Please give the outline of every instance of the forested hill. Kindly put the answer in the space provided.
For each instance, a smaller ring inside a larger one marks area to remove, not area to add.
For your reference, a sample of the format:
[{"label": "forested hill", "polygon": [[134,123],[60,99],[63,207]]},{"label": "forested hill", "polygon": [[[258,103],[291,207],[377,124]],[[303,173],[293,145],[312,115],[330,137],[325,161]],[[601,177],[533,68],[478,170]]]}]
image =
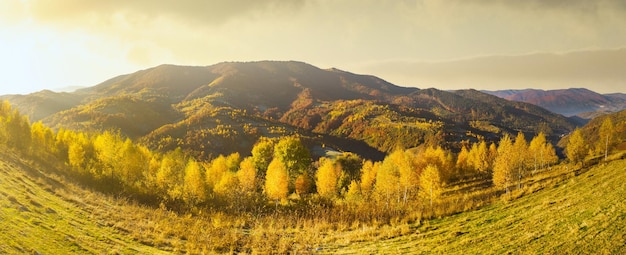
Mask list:
[{"label": "forested hill", "polygon": [[370,75],[361,75],[335,69],[323,69],[301,62],[262,61],[258,62],[228,62],[202,67],[163,65],[110,79],[100,84],[71,93],[40,92],[28,95],[3,96],[34,121],[40,120],[51,127],[86,131],[119,130],[122,134],[145,144],[154,149],[169,150],[179,147],[201,158],[211,158],[217,155],[238,152],[247,154],[259,137],[274,137],[295,134],[301,135],[308,146],[327,150],[353,151],[370,158],[380,158],[382,154],[397,148],[412,148],[426,143],[455,147],[459,141],[496,140],[506,133],[515,134],[520,130],[530,136],[542,131],[552,140],[574,129],[574,123],[560,115],[549,112],[530,104],[508,101],[473,90],[450,92],[433,89],[404,88]]}]

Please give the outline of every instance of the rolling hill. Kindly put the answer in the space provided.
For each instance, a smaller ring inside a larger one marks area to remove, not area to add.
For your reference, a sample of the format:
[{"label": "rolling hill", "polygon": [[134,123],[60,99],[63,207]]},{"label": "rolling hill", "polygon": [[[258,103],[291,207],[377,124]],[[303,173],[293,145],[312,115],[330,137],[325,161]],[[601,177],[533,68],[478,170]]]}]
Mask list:
[{"label": "rolling hill", "polygon": [[587,89],[579,88],[575,89],[553,90],[537,90],[533,89],[519,90],[483,91],[487,93],[510,100],[515,101],[525,102],[537,105],[553,112],[568,116],[574,116],[578,115],[586,119],[590,119],[595,116],[587,113],[606,112],[614,112],[626,109],[626,100],[625,95],[619,93],[602,95]]},{"label": "rolling hill", "polygon": [[155,149],[169,150],[179,147],[201,158],[210,158],[216,155],[237,152],[247,154],[258,137],[297,134],[306,137],[309,145],[323,144],[341,151],[353,151],[369,158],[375,158],[398,147],[408,148],[427,143],[444,145],[448,147],[458,146],[458,141],[479,139],[496,140],[503,134],[521,131],[531,135],[544,130],[553,141],[560,135],[570,132],[575,125],[572,121],[531,104],[508,101],[473,90],[450,92],[433,89],[421,89],[400,87],[373,76],[356,74],[336,69],[321,69],[302,62],[261,61],[257,62],[226,62],[203,67],[164,65],[115,77],[95,86],[68,93],[41,92],[23,96],[4,96],[17,108],[30,116],[32,120],[41,120],[50,127],[90,131],[116,129],[126,136],[144,143]]}]

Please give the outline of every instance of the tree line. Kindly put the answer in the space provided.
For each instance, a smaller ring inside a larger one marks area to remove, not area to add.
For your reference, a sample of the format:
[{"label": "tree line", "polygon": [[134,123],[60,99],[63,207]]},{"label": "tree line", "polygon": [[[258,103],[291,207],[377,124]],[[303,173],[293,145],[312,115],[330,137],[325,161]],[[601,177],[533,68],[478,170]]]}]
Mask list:
[{"label": "tree line", "polygon": [[[57,162],[69,173],[90,185],[108,191],[113,191],[149,202],[158,203],[177,208],[234,207],[241,209],[267,204],[284,205],[308,199],[333,203],[351,203],[362,204],[375,203],[384,207],[402,206],[412,203],[431,204],[441,196],[445,187],[459,181],[474,178],[489,179],[497,188],[507,192],[514,187],[521,188],[523,178],[560,161],[554,149],[543,133],[539,133],[528,142],[521,131],[515,138],[505,134],[497,144],[483,141],[467,143],[457,154],[438,146],[426,146],[406,150],[396,149],[379,162],[364,160],[354,153],[344,153],[335,157],[324,157],[314,161],[310,153],[297,136],[259,139],[248,156],[244,157],[237,153],[219,156],[207,162],[199,161],[184,154],[180,148],[164,153],[153,151],[122,136],[117,132],[89,133],[61,129],[55,132],[40,122],[32,124],[8,103],[4,101],[0,107],[0,142],[37,158]],[[567,157],[574,162],[579,162],[590,151],[580,131],[576,130],[571,135],[566,150]],[[614,144],[612,137],[608,137],[596,146],[595,151],[607,153]],[[605,129],[610,131],[609,123]]]}]

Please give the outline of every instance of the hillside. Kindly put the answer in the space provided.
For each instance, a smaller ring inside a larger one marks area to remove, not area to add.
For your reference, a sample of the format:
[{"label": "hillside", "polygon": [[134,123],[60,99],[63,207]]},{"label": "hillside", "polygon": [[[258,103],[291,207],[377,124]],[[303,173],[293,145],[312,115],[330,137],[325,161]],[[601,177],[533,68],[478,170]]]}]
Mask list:
[{"label": "hillside", "polygon": [[261,61],[257,62],[228,62],[202,67],[163,65],[110,79],[93,87],[81,89],[73,93],[42,92],[24,96],[5,97],[18,109],[56,129],[64,128],[95,132],[112,129],[119,130],[121,134],[148,145],[153,149],[172,150],[179,147],[192,155],[205,159],[234,152],[247,153],[260,136],[273,137],[296,134],[306,137],[309,146],[325,145],[340,151],[353,151],[367,158],[380,159],[380,153],[386,153],[396,148],[412,148],[426,143],[438,144],[458,150],[458,141],[486,139],[494,142],[505,133],[514,134],[521,131],[531,136],[542,130],[553,140],[573,129],[575,124],[568,119],[529,104],[506,101],[475,91],[446,92],[434,89],[402,88],[373,76],[356,74],[336,69],[321,69],[302,62]]},{"label": "hillside", "polygon": [[[626,192],[626,186],[622,185],[626,177],[626,160],[621,160],[593,167],[577,176],[569,172],[549,172],[542,178],[555,179],[549,187],[543,186],[535,193],[510,201],[496,199],[494,204],[472,211],[432,220],[419,220],[415,223],[398,223],[390,225],[351,225],[343,220],[329,225],[319,220],[294,223],[272,220],[275,215],[268,218],[246,214],[247,219],[243,220],[218,213],[207,216],[179,215],[157,208],[133,205],[124,199],[117,199],[73,185],[66,176],[54,174],[54,167],[26,160],[9,150],[1,150],[0,160],[0,253],[7,254],[37,253],[42,254],[90,254],[104,252],[130,254],[161,254],[210,251],[224,253],[239,251],[295,251],[340,254],[369,253],[434,253],[458,254],[465,253],[496,254],[523,250],[532,253],[597,253],[620,254],[626,252],[626,241],[621,224],[626,218],[626,204],[622,199]],[[559,174],[565,174],[569,180],[559,181]]]},{"label": "hillside", "polygon": [[[626,149],[626,129],[624,129],[626,126],[626,110],[622,111],[603,115],[595,118],[590,121],[584,126],[580,128],[582,134],[586,141],[589,141],[588,145],[593,146],[595,142],[602,141],[604,140],[599,137],[599,131],[604,122],[609,118],[613,125],[614,131],[614,138],[611,142],[615,148],[620,149]],[[570,136],[566,136],[559,141],[558,146],[565,147]]]},{"label": "hillside", "polygon": [[579,116],[585,118],[591,119],[589,113],[600,112],[614,112],[626,109],[626,101],[623,94],[609,94],[603,95],[587,89],[578,88],[580,89],[550,90],[537,90],[533,89],[519,90],[483,91],[486,93],[510,100],[530,103],[542,107],[551,111],[557,113],[567,116]]},{"label": "hillside", "polygon": [[107,221],[105,213],[118,211],[115,205],[102,196],[78,188],[58,179],[51,178],[16,155],[3,147],[0,156],[0,253],[5,254],[98,254],[103,252],[125,254],[166,254],[161,250],[142,244],[124,232],[114,228],[111,222]]},{"label": "hillside", "polygon": [[[397,231],[406,233],[398,236],[393,235],[376,241],[345,242],[339,237],[323,251],[329,254],[371,254],[375,253],[442,254],[491,254],[514,253],[565,254],[624,254],[626,250],[626,236],[623,229],[623,223],[626,219],[626,202],[622,199],[626,194],[626,185],[622,185],[626,178],[626,160],[620,160],[605,165],[595,166],[583,174],[555,186],[510,202],[501,201],[477,210],[435,220],[422,222]],[[346,233],[342,236],[358,235],[358,230],[353,233]]]},{"label": "hillside", "polygon": [[83,99],[83,96],[71,93],[55,92],[48,90],[38,92],[27,95],[6,95],[0,96],[0,100],[7,100],[19,108],[20,112],[29,116],[32,121],[38,121],[62,111],[72,108],[80,104]]}]

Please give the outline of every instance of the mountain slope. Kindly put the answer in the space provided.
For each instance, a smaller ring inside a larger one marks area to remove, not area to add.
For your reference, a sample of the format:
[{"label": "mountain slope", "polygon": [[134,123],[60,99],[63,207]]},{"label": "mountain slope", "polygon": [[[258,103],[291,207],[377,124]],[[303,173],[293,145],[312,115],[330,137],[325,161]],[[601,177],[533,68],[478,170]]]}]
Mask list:
[{"label": "mountain slope", "polygon": [[0,96],[0,100],[8,100],[19,109],[21,113],[29,116],[32,121],[38,121],[59,112],[78,106],[84,98],[80,95],[72,93],[55,92],[48,90],[38,92],[27,95],[8,95]]},{"label": "mountain slope", "polygon": [[[44,118],[43,122],[57,129],[63,127],[88,131],[101,131],[107,129],[118,129],[122,134],[147,144],[154,149],[170,150],[179,147],[200,158],[235,152],[248,153],[258,137],[298,134],[306,136],[311,145],[329,145],[338,150],[389,152],[397,147],[408,148],[427,143],[431,145],[458,146],[458,141],[479,139],[496,140],[503,134],[521,131],[531,135],[541,130],[554,137],[572,130],[575,125],[561,116],[542,110],[532,105],[501,100],[476,91],[449,92],[432,89],[403,88],[376,77],[356,74],[335,69],[323,69],[301,62],[262,61],[242,63],[226,62],[204,67],[192,67],[164,65],[116,77],[90,88],[85,88],[69,94],[50,94],[51,99],[56,95],[70,95],[83,99],[77,104],[68,106]],[[13,101],[18,109],[40,109],[44,105],[33,105],[27,100]],[[378,156],[364,155],[370,159]]]},{"label": "mountain slope", "polygon": [[484,92],[510,100],[515,101],[525,102],[540,106],[551,111],[567,116],[571,116],[578,115],[582,113],[602,111],[617,111],[626,109],[626,101],[622,94],[616,94],[604,95],[585,89],[580,88],[576,89],[554,90],[533,90],[535,89],[521,90],[489,91]]},{"label": "mountain slope", "polygon": [[[596,141],[603,141],[599,136],[599,131],[603,123],[607,119],[611,119],[611,121],[614,126],[614,135],[615,141],[613,141],[617,147],[623,150],[626,149],[626,110],[624,110],[619,112],[607,114],[594,118],[581,128],[581,131],[586,141],[589,141],[588,145],[592,147],[594,146]],[[568,142],[569,136],[565,136],[559,141],[558,145],[561,147],[565,147]]]}]

